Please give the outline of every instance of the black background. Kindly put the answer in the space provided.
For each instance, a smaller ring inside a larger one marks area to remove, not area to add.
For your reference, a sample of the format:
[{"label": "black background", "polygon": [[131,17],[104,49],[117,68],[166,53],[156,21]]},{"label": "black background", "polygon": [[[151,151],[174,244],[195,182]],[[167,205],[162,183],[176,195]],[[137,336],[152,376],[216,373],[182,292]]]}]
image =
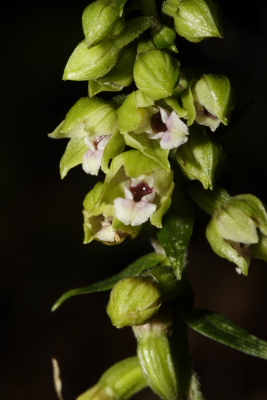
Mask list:
[{"label": "black background", "polygon": [[[86,82],[63,82],[61,78],[65,63],[76,45],[82,38],[81,15],[88,2],[80,0],[72,3],[47,1],[31,3],[14,1],[2,9],[1,82],[2,89],[1,124],[1,205],[0,209],[1,239],[0,243],[1,275],[1,349],[0,398],[4,400],[56,400],[52,379],[51,357],[57,358],[60,364],[64,390],[68,400],[73,400],[82,392],[94,384],[103,372],[114,363],[135,353],[136,344],[130,328],[119,330],[112,327],[105,313],[109,293],[87,295],[71,299],[52,315],[50,311],[52,305],[62,293],[72,288],[86,286],[119,271],[136,258],[152,250],[144,234],[119,246],[105,247],[99,243],[83,245],[82,200],[98,179],[84,174],[80,167],[73,169],[64,180],[60,181],[58,164],[67,142],[48,139],[47,134],[55,128],[78,98],[86,95],[87,86]],[[230,78],[239,99],[256,94],[256,99],[236,129],[229,132],[225,139],[229,157],[226,172],[226,181],[231,194],[250,192],[266,200],[267,145],[266,118],[267,60],[266,3],[259,0],[253,1],[246,7],[243,2],[219,1],[226,23],[226,36],[224,40],[214,39],[198,44],[191,44],[180,38],[178,45],[183,66],[194,64],[204,65],[206,72],[222,73]],[[212,253],[203,233],[209,217],[197,211],[196,225],[189,252],[189,275],[196,294],[196,306],[220,312],[254,334],[267,341],[267,268],[264,262],[253,260],[247,278],[238,275],[233,265]],[[253,358],[216,343],[190,331],[190,347],[196,369],[201,375],[206,400],[267,400],[267,361]],[[148,389],[139,398],[154,398]]]}]

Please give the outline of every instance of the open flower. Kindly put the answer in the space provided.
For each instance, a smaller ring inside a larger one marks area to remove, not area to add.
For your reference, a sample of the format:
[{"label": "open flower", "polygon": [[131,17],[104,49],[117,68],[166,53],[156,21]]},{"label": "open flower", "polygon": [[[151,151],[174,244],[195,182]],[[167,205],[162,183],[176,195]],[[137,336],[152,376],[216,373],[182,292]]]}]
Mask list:
[{"label": "open flower", "polygon": [[89,148],[85,154],[83,158],[83,160],[82,167],[85,172],[92,175],[98,175],[99,169],[100,169],[104,150],[107,144],[111,137],[111,135],[100,135],[102,136],[92,137],[87,136],[85,139],[85,143]]},{"label": "open flower", "polygon": [[155,199],[156,191],[154,187],[153,188],[154,180],[153,174],[145,176],[143,175],[136,179],[131,179],[127,181],[124,188],[125,192],[125,198],[118,198],[114,200],[114,204],[116,215],[116,217],[126,225],[138,226],[147,221],[152,214],[156,211],[157,206],[151,202]]},{"label": "open flower", "polygon": [[186,124],[182,122],[178,115],[175,111],[170,112],[158,106],[159,112],[152,115],[151,120],[152,133],[148,135],[150,139],[161,139],[160,144],[161,148],[169,150],[178,147],[187,142],[189,133],[188,128]]}]

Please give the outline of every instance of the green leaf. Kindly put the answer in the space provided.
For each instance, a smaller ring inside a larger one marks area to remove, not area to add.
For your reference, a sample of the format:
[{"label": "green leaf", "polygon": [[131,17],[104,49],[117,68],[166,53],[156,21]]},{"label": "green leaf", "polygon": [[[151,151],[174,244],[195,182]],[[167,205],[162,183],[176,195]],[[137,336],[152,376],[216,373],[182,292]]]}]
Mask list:
[{"label": "green leaf", "polygon": [[174,194],[171,208],[168,214],[162,229],[158,232],[158,237],[164,249],[174,271],[178,279],[181,279],[183,269],[185,262],[186,250],[192,233],[194,217],[192,208],[181,190],[179,190]]},{"label": "green leaf", "polygon": [[65,301],[69,298],[77,295],[84,294],[89,294],[89,293],[105,291],[113,288],[116,283],[122,279],[129,277],[135,276],[139,274],[145,270],[153,267],[161,263],[166,262],[166,257],[167,256],[155,253],[150,253],[140,258],[131,264],[121,272],[114,276],[106,279],[97,283],[91,285],[84,288],[74,289],[65,293],[52,307],[52,311],[54,311]]},{"label": "green leaf", "polygon": [[211,311],[199,309],[190,313],[181,315],[182,317],[189,326],[198,332],[221,343],[229,346],[250,355],[265,359],[267,359],[267,342],[256,337],[221,315]]}]

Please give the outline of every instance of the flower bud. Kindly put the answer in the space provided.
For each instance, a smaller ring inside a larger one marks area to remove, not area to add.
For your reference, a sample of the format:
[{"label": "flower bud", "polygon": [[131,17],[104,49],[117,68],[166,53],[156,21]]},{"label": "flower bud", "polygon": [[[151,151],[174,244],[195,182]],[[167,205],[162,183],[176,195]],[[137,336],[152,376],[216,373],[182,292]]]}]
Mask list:
[{"label": "flower bud", "polygon": [[93,80],[89,80],[89,97],[92,97],[98,93],[105,91],[119,91],[128,86],[133,82],[133,67],[135,62],[136,52],[136,46],[130,45],[125,47],[120,51],[117,63],[115,65],[104,77]]},{"label": "flower bud", "polygon": [[134,79],[137,87],[153,99],[156,100],[172,96],[173,90],[178,80],[180,64],[178,60],[166,52],[159,50],[152,50],[140,54],[134,66]]},{"label": "flower bud", "polygon": [[213,189],[213,186],[222,168],[224,162],[225,156],[220,142],[210,138],[207,134],[204,128],[195,126],[191,127],[188,142],[178,148],[176,155],[177,160],[183,172],[189,179],[194,180],[196,179],[200,181],[205,189]]},{"label": "flower bud", "polygon": [[84,81],[92,79],[96,79],[104,76],[113,68],[117,61],[121,49],[133,41],[145,30],[151,27],[155,26],[155,20],[150,17],[140,17],[130,20],[127,24],[127,26],[120,35],[118,35],[115,39],[105,40],[94,46],[89,48],[85,39],[77,46],[69,59],[64,72],[63,79],[68,80]]},{"label": "flower bud", "polygon": [[161,25],[160,29],[158,29],[154,28],[151,33],[152,37],[157,49],[162,49],[167,48],[172,51],[178,53],[177,46],[176,48],[175,42],[176,34],[174,30],[170,28],[165,25]]},{"label": "flower bud", "polygon": [[110,0],[97,0],[92,3],[84,10],[82,18],[82,23],[87,45],[89,47],[93,46],[105,39],[111,39],[117,36],[123,31],[124,27],[124,20],[121,16],[123,11],[123,6],[126,1]]},{"label": "flower bud", "polygon": [[100,379],[98,383],[78,397],[77,400],[127,400],[147,386],[147,384],[143,376],[138,357],[132,357],[117,363],[107,370]]},{"label": "flower bud", "polygon": [[216,2],[212,0],[182,0],[178,2],[177,0],[168,0],[166,5],[164,6],[163,11],[174,17],[175,28],[178,34],[188,40],[196,43],[201,41],[204,39],[212,37],[216,37],[223,38],[223,28],[221,14],[220,10]]},{"label": "flower bud", "polygon": [[124,279],[118,282],[111,291],[109,303],[107,307],[107,312],[112,322],[112,324],[118,328],[122,328],[126,326],[141,325],[147,323],[158,311],[161,305],[161,294],[158,283],[154,277],[150,275],[146,276],[138,276]]},{"label": "flower bud", "polygon": [[[253,254],[251,245],[255,245],[260,242],[262,243],[261,235],[267,236],[267,213],[261,201],[253,195],[247,194],[232,197],[221,209],[215,212],[212,219],[207,227],[206,234],[211,246],[216,253],[222,257],[234,262],[238,266],[237,271],[246,275],[248,274],[248,269],[251,258]],[[261,233],[258,233],[258,228]]]},{"label": "flower bud", "polygon": [[191,372],[190,363],[188,356],[188,350],[186,344],[186,331],[183,326],[173,324],[173,319],[172,314],[168,308],[163,311],[160,311],[154,319],[150,323],[140,326],[132,327],[138,342],[138,355],[143,373],[148,384],[155,393],[165,400],[176,400],[188,397],[188,392]]}]

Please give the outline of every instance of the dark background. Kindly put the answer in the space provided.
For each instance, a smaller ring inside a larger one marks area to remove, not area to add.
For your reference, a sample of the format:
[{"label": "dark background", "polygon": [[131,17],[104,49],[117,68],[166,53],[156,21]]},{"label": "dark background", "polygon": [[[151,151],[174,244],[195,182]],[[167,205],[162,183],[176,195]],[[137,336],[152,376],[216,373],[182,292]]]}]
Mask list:
[{"label": "dark background", "polygon": [[[52,379],[51,356],[58,359],[67,400],[72,400],[95,383],[104,371],[115,362],[135,354],[136,345],[130,328],[118,330],[112,327],[105,313],[109,293],[81,296],[70,300],[54,313],[50,312],[51,307],[61,294],[72,288],[86,286],[119,271],[136,258],[151,250],[144,233],[133,241],[127,239],[121,246],[105,247],[99,243],[83,245],[82,200],[98,179],[84,174],[80,167],[74,168],[62,182],[59,177],[58,164],[67,142],[48,139],[47,134],[55,128],[78,98],[86,95],[87,86],[86,82],[63,82],[61,78],[65,63],[76,45],[82,38],[81,15],[88,2],[80,0],[72,3],[50,1],[30,3],[14,1],[2,9],[1,82],[3,89],[1,112],[1,214],[0,269],[1,283],[1,347],[0,400],[56,400]],[[267,201],[266,179],[267,165],[266,115],[267,111],[266,2],[255,0],[246,6],[240,1],[234,2],[219,0],[227,24],[225,40],[214,39],[198,44],[190,44],[181,39],[178,45],[183,66],[199,64],[206,68],[206,72],[223,73],[230,78],[239,99],[256,94],[256,99],[236,129],[229,132],[225,139],[229,156],[226,175],[228,188],[232,194],[251,192]],[[248,277],[239,276],[235,271],[235,266],[213,254],[206,241],[204,231],[209,217],[197,211],[196,225],[189,252],[189,276],[196,293],[196,306],[220,312],[254,334],[267,341],[267,268],[264,262],[253,260]],[[267,361],[253,358],[216,343],[190,331],[190,346],[195,366],[201,377],[206,400],[267,400]],[[152,398],[152,393],[148,390],[139,395],[139,399]]]}]

